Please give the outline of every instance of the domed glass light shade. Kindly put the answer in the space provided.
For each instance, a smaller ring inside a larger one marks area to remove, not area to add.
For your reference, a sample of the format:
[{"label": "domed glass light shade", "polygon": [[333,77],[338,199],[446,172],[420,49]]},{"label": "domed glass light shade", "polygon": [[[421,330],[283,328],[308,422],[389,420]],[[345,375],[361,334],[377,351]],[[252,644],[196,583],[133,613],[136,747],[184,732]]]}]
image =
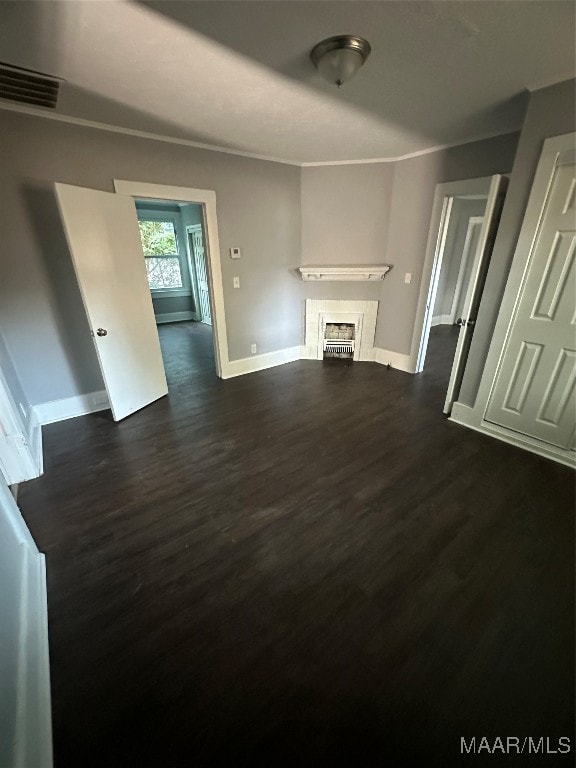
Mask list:
[{"label": "domed glass light shade", "polygon": [[369,44],[365,39],[349,35],[343,35],[329,38],[317,44],[310,53],[311,60],[320,73],[327,81],[340,87],[343,83],[351,79],[364,63],[370,54],[371,48]]}]

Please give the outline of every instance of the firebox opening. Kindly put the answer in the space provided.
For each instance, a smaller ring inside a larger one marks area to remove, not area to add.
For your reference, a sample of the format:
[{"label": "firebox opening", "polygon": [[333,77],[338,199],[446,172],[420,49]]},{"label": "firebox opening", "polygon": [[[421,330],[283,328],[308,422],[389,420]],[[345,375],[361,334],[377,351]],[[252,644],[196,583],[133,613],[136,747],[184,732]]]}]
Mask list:
[{"label": "firebox opening", "polygon": [[324,359],[347,359],[352,360],[354,356],[355,342],[355,323],[326,323],[324,335],[323,354]]}]

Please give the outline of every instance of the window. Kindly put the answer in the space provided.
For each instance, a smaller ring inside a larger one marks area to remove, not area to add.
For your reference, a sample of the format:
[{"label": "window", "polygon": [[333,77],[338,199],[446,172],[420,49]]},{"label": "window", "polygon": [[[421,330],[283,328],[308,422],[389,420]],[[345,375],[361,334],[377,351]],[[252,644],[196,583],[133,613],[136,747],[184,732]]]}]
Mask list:
[{"label": "window", "polygon": [[179,249],[174,222],[168,219],[164,220],[140,219],[139,224],[143,250],[145,256],[149,288],[154,291],[173,290],[183,288],[183,281]]}]

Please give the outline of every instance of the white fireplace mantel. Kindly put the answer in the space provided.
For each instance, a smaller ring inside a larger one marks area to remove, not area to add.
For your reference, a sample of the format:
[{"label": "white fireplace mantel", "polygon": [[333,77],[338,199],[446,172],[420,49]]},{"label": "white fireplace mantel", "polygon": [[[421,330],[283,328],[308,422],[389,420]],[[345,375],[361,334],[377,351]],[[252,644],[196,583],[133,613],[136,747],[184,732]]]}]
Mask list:
[{"label": "white fireplace mantel", "polygon": [[356,326],[355,339],[354,360],[367,361],[374,361],[374,345],[376,324],[379,301],[321,300],[309,300],[305,301],[305,344],[301,359],[323,360],[324,351],[324,340],[326,323],[352,323]]},{"label": "white fireplace mantel", "polygon": [[372,281],[383,280],[388,271],[392,268],[392,265],[384,264],[377,264],[375,265],[351,266],[307,266],[298,268],[301,274],[302,280],[307,281]]}]

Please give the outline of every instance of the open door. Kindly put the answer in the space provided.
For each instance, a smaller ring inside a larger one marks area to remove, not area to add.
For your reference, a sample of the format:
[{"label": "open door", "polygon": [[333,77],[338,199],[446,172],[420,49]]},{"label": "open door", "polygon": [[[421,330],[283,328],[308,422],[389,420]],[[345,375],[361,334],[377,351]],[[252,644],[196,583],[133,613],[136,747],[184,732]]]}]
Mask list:
[{"label": "open door", "polygon": [[208,277],[206,258],[202,225],[194,225],[189,227],[189,240],[194,262],[198,293],[198,301],[199,305],[198,310],[201,322],[212,325]]},{"label": "open door", "polygon": [[503,205],[507,184],[507,178],[496,174],[492,179],[486,205],[483,224],[480,232],[478,245],[473,259],[469,282],[464,301],[462,316],[456,321],[460,328],[459,336],[447,391],[443,412],[449,414],[455,401],[458,397],[470,346],[479,305]]},{"label": "open door", "polygon": [[114,419],[120,420],[167,394],[168,390],[148,283],[134,203],[131,197],[56,183],[56,195],[73,263]]}]

